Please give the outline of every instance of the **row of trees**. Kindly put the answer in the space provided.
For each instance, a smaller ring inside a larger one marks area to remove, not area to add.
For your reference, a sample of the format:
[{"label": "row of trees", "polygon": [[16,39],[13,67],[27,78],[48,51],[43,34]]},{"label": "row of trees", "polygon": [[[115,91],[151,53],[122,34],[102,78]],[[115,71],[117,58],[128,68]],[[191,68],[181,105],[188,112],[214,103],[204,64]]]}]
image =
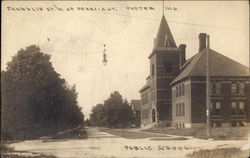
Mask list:
[{"label": "row of trees", "polygon": [[7,63],[7,67],[6,70],[1,71],[1,94],[2,98],[1,109],[1,139],[29,139],[41,136],[55,133],[61,130],[74,127],[82,124],[84,117],[78,104],[77,99],[76,86],[69,86],[64,79],[62,79],[58,73],[54,69],[50,61],[50,56],[41,52],[39,47],[33,45],[23,49],[19,50],[17,54],[13,57],[11,62]]},{"label": "row of trees", "polygon": [[112,93],[108,99],[104,101],[104,104],[98,104],[92,108],[92,112],[90,116],[90,124],[94,126],[104,127],[115,128],[123,128],[128,127],[133,123],[134,119],[133,110],[131,106],[129,105],[128,101],[123,99],[119,92],[116,91]]}]

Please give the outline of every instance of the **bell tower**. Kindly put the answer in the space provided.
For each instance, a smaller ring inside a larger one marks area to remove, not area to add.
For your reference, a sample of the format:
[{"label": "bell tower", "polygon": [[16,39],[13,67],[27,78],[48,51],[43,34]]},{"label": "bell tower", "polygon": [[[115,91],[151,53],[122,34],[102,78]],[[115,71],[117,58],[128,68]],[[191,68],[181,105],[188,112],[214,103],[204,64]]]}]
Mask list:
[{"label": "bell tower", "polygon": [[[162,121],[166,124],[171,123],[172,117],[172,102],[171,89],[170,84],[173,80],[179,73],[181,67],[186,60],[185,53],[186,45],[182,44],[178,47],[177,47],[169,27],[166,19],[163,14],[160,24],[158,32],[156,37],[154,41],[154,47],[151,54],[149,55],[150,65],[150,74],[148,82],[150,88],[149,93],[150,100],[149,105],[149,114],[152,118],[153,113],[151,112],[155,112],[156,124]],[[153,118],[151,121],[152,122]]]}]

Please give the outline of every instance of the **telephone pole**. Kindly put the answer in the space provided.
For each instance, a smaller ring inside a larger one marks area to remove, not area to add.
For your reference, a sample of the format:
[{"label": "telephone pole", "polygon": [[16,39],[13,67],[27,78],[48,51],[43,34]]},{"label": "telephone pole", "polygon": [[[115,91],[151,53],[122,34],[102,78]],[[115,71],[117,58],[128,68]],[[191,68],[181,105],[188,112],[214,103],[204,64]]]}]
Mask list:
[{"label": "telephone pole", "polygon": [[207,39],[206,56],[206,114],[207,122],[206,120],[207,126],[207,138],[210,138],[211,136],[211,130],[210,113],[210,61],[209,52],[210,46],[209,35],[207,35]]},{"label": "telephone pole", "polygon": [[162,7],[163,17],[164,15],[164,6],[165,8],[164,4],[164,0],[162,0]]}]

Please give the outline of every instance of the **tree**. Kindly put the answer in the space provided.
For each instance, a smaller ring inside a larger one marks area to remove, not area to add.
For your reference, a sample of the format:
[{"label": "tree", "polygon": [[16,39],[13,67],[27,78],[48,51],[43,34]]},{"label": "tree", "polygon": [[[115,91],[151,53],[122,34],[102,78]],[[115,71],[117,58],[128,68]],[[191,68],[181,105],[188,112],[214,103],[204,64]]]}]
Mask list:
[{"label": "tree", "polygon": [[32,45],[24,49],[20,49],[8,64],[6,70],[1,71],[1,92],[2,96],[1,113],[1,119],[2,139],[26,139],[33,138],[44,135],[51,134],[63,129],[72,127],[81,124],[83,120],[83,115],[77,101],[77,94],[75,86],[71,87],[67,85],[66,81],[60,77],[60,75],[54,69],[50,61],[50,56],[41,52],[39,46]]},{"label": "tree", "polygon": [[104,110],[104,105],[102,104],[98,104],[92,108],[92,113],[90,115],[90,120],[91,124],[95,126],[104,127],[106,123],[105,123],[106,121],[104,115],[105,117]]},{"label": "tree", "polygon": [[90,116],[90,121],[91,121],[93,125],[97,126],[115,128],[120,128],[129,127],[132,122],[133,118],[133,112],[131,107],[127,101],[123,99],[119,92],[115,91],[116,92],[111,93],[110,97],[106,100],[105,99],[104,104],[98,104],[97,106],[93,107],[92,112]]},{"label": "tree", "polygon": [[84,121],[84,125],[89,127],[90,125],[91,127],[91,123],[89,119],[87,119]]}]

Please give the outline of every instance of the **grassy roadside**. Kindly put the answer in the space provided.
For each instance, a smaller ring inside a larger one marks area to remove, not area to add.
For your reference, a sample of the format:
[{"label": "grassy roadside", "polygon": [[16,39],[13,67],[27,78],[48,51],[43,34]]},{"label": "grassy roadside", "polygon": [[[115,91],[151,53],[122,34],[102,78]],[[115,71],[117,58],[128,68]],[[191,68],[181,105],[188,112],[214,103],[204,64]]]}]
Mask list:
[{"label": "grassy roadside", "polygon": [[[237,127],[231,128],[227,127],[229,128],[212,128],[212,138],[216,140],[246,140],[249,132],[250,132],[250,128],[248,127]],[[185,136],[192,136],[196,138],[205,139],[206,137],[206,128],[202,127],[198,128],[163,128],[153,127],[153,128],[142,130],[142,131],[155,133],[164,134],[174,135]]]},{"label": "grassy roadside", "polygon": [[1,141],[1,157],[4,158],[56,158],[55,156],[47,155],[36,153],[21,151],[16,151],[12,148],[8,146],[9,142],[3,141]]},{"label": "grassy roadside", "polygon": [[[6,158],[57,158],[54,156],[41,154],[37,153],[21,151],[16,151],[12,148],[9,145],[9,144],[19,142],[23,140],[10,140],[8,141],[1,141],[1,157]],[[61,132],[60,132],[57,134],[50,136],[46,136],[39,139],[41,139],[45,142],[47,141],[51,142],[59,140],[72,139],[86,139],[87,137],[87,133],[85,128],[84,127],[80,127],[78,128],[77,128]]]},{"label": "grassy roadside", "polygon": [[103,132],[106,132],[110,134],[118,136],[123,138],[132,139],[141,139],[146,138],[159,137],[159,135],[155,134],[142,133],[131,131],[126,130],[122,129],[118,129],[102,128],[97,129]]},{"label": "grassy roadside", "polygon": [[250,155],[249,156],[249,151],[242,151],[238,148],[220,148],[218,149],[202,149],[198,151],[196,151],[191,154],[187,155],[188,158],[248,158]]},{"label": "grassy roadside", "polygon": [[151,138],[150,140],[158,141],[162,141],[177,140],[177,141],[180,140],[187,140],[187,138],[183,137],[171,137],[163,135],[156,134],[152,133],[146,133],[142,132],[132,131],[125,129],[115,129],[103,128],[99,128],[98,130],[109,133],[110,134],[118,136],[123,138],[132,139],[136,139]]}]

